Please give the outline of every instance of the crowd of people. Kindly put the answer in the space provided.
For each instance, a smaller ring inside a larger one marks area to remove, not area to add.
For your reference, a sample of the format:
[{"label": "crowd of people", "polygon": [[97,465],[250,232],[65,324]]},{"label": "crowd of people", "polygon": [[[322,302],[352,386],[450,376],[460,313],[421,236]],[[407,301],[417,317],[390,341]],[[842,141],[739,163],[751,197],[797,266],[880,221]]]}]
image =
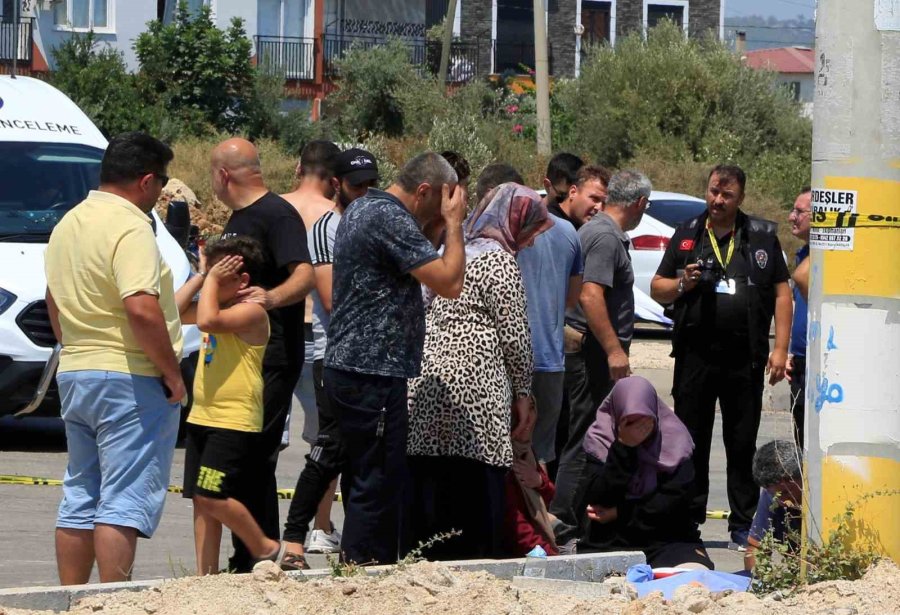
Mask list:
[{"label": "crowd of people", "polygon": [[[420,544],[432,559],[520,557],[539,547],[546,554],[641,549],[652,566],[714,567],[699,536],[709,494],[709,460],[716,402],[722,410],[732,542],[753,552],[773,517],[772,499],[789,490],[790,504],[799,500],[797,465],[785,462],[801,448],[808,246],[798,253],[793,292],[774,224],[741,211],[747,177],[739,167],[719,164],[709,173],[705,212],[676,229],[651,285],[652,298],[673,309],[674,410],[665,404],[648,381],[632,374],[629,354],[634,328],[634,279],[628,234],[651,206],[651,180],[636,170],[611,171],[564,152],[551,158],[539,196],[509,164],[490,164],[474,182],[474,207],[468,208],[470,169],[454,152],[425,152],[408,161],[392,184],[381,191],[377,159],[368,151],[313,140],[300,153],[295,191],[279,196],[266,189],[257,149],[245,139],[228,139],[211,151],[210,170],[214,195],[232,211],[221,238],[205,247],[198,272],[179,288],[157,248],[150,213],[166,183],[172,150],[146,133],[127,133],[111,139],[101,165],[100,186],[59,222],[46,249],[47,301],[54,331],[63,347],[57,376],[70,454],[55,535],[60,582],[86,583],[96,561],[101,582],[129,579],[138,537],[152,537],[162,514],[185,388],[180,369],[182,324],[195,323],[203,334],[186,431],[184,496],[192,499],[198,574],[218,572],[222,527],[230,529],[235,550],[225,569],[242,572],[267,559],[287,570],[307,569],[306,552],[333,552],[358,565],[393,563]],[[304,300],[312,299],[314,411],[305,420],[311,446],[281,533],[274,472],[304,359]],[[755,449],[766,373],[771,384],[791,378],[798,441]],[[803,190],[789,217],[794,236],[809,241],[809,190]],[[339,479],[345,518],[341,534],[331,522],[331,507]]]}]

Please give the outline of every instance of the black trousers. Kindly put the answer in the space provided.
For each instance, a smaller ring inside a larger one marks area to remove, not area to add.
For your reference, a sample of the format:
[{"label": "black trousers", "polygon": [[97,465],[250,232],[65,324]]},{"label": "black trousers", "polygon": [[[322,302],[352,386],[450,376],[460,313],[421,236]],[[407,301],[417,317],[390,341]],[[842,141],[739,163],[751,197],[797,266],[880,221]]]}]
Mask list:
[{"label": "black trousers", "polygon": [[[251,477],[236,493],[236,499],[245,505],[266,536],[276,540],[280,537],[279,507],[277,494],[276,469],[285,423],[292,403],[293,393],[301,374],[302,364],[294,366],[263,365],[264,388],[263,393],[264,421],[258,447],[253,452],[249,462],[254,469],[247,474]],[[249,572],[252,568],[252,557],[236,535],[232,534],[232,542],[235,550],[227,565],[235,572]]]},{"label": "black trousers", "polygon": [[430,560],[450,560],[496,558],[503,557],[505,498],[505,476],[509,470],[462,457],[439,457],[413,456],[409,458],[411,503],[410,512],[411,546],[416,547],[439,534],[455,530],[462,534],[440,542],[423,551],[422,555]]},{"label": "black trousers", "polygon": [[804,442],[805,410],[806,366],[806,357],[793,356],[793,361],[792,380],[790,384],[791,400],[791,407],[794,424],[794,435],[796,444],[802,453]]},{"label": "black trousers", "polygon": [[407,475],[406,452],[408,426],[407,379],[372,375],[325,368],[324,385],[332,410],[339,419],[341,436],[346,451],[345,482],[348,491],[345,495],[345,519],[342,537],[342,559],[359,564],[394,564],[398,558],[403,501]]},{"label": "black trousers", "polygon": [[294,498],[292,499],[283,534],[286,541],[302,544],[306,538],[310,522],[316,515],[320,501],[327,491],[330,484],[342,471],[346,457],[340,433],[339,415],[335,413],[324,390],[324,369],[322,360],[318,360],[313,363],[313,379],[318,417],[319,428],[315,444],[306,458],[306,463],[296,483]]},{"label": "black trousers", "polygon": [[599,343],[592,335],[587,334],[580,352],[566,354],[565,386],[568,400],[568,435],[565,446],[558,452],[559,462],[556,477],[556,492],[549,511],[569,526],[577,526],[582,516],[574,510],[578,497],[578,489],[585,463],[583,440],[588,429],[595,419],[597,408],[609,393],[614,383],[610,379],[606,355]]},{"label": "black trousers", "polygon": [[753,365],[745,336],[708,344],[692,343],[676,357],[673,392],[676,413],[691,433],[695,446],[693,461],[695,466],[697,495],[692,506],[694,519],[699,523],[705,522],[709,490],[709,464],[715,415],[716,400],[720,405],[722,418],[723,438],[727,462],[727,494],[731,511],[728,521],[729,531],[749,530],[758,503],[759,487],[755,484],[752,473],[752,463],[760,421],[764,380],[764,364]]}]

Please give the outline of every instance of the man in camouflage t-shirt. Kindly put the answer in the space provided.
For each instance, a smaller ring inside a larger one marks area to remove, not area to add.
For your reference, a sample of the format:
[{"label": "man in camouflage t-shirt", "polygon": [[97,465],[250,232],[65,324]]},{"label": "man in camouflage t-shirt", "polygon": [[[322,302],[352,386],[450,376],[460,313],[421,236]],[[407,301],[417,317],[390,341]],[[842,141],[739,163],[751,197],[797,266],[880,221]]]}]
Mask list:
[{"label": "man in camouflage t-shirt", "polygon": [[[345,519],[342,546],[344,562],[390,564],[398,559],[400,506],[406,460],[407,416],[407,379],[419,376],[425,333],[424,310],[420,282],[443,297],[456,298],[461,293],[465,260],[462,230],[466,199],[464,188],[457,188],[457,175],[443,157],[429,152],[410,160],[387,192],[373,189],[347,207],[337,231],[334,248],[333,305],[325,359],[324,385],[333,411],[339,421],[348,459],[345,481],[350,486],[345,501]],[[446,225],[443,256],[422,234],[422,226],[441,221]]]}]

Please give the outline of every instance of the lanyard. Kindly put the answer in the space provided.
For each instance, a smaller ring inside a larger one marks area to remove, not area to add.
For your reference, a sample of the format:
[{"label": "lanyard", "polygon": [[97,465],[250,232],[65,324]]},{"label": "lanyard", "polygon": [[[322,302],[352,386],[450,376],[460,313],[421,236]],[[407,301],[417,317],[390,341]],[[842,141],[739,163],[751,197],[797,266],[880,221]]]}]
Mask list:
[{"label": "lanyard", "polygon": [[735,227],[732,228],[728,249],[725,260],[723,261],[719,246],[711,225],[707,222],[707,229],[712,246],[713,251],[718,261],[722,266],[724,272],[727,268],[732,258],[735,245]]}]

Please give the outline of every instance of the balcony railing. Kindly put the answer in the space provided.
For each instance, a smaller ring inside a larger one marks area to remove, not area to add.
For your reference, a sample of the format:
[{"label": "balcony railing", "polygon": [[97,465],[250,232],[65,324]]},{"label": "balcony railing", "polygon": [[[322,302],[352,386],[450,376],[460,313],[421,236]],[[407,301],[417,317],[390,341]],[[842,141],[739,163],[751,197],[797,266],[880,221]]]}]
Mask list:
[{"label": "balcony railing", "polygon": [[[322,39],[269,36],[255,36],[258,66],[267,73],[281,76],[290,80],[313,80],[315,76],[317,54],[323,54],[324,75],[330,78],[338,75],[338,62],[350,48],[367,50],[386,44],[388,39],[382,36],[348,35],[325,34]],[[451,46],[448,68],[448,82],[460,83],[472,80],[479,74],[481,43],[476,42],[454,42]],[[441,42],[400,38],[408,50],[410,62],[422,71],[435,76],[439,71]]]},{"label": "balcony railing", "polygon": [[[32,62],[33,21],[30,17],[17,24],[10,22],[0,22],[0,63],[11,63],[14,58],[28,67]],[[18,24],[18,33],[15,29]]]},{"label": "balcony railing", "polygon": [[315,65],[316,41],[312,38],[284,37],[274,36],[254,36],[257,52],[257,64],[266,73],[283,76],[287,80],[313,80],[315,76]]},{"label": "balcony railing", "polygon": [[[337,61],[351,48],[369,49],[387,43],[387,38],[381,37],[350,35],[325,35],[324,42],[326,75],[337,76]],[[465,82],[475,78],[479,71],[479,42],[452,42],[450,51],[447,81],[455,83]],[[431,75],[435,75],[439,72],[441,49],[441,43],[437,41],[427,41],[420,39],[401,39],[408,50],[410,63]]]}]

